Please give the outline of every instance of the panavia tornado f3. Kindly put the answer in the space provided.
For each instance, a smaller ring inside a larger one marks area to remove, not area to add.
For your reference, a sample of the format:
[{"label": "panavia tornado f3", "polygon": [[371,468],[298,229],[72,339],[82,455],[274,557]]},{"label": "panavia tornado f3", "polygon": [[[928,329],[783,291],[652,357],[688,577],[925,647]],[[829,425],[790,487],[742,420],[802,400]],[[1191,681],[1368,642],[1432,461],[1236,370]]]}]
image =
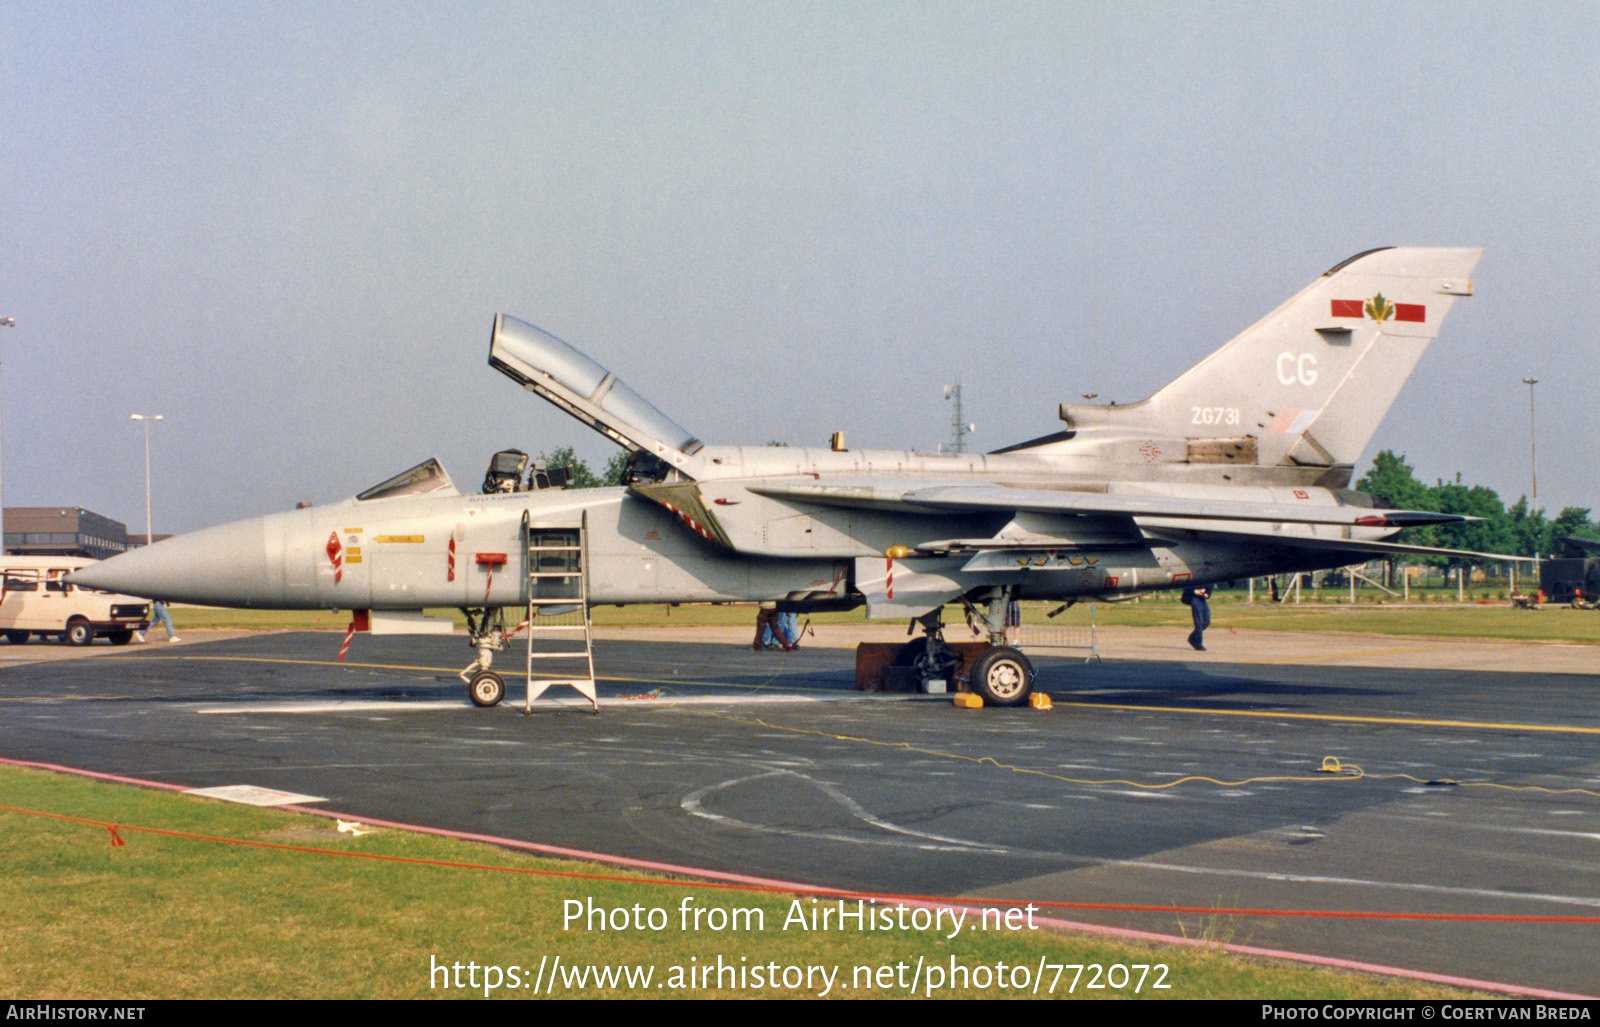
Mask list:
[{"label": "panavia tornado f3", "polygon": [[[352,610],[354,622],[378,633],[436,630],[425,608],[463,608],[479,659],[462,674],[479,705],[499,703],[505,687],[488,663],[508,635],[506,609],[525,608],[531,621],[565,601],[569,610],[603,604],[771,602],[794,612],[866,606],[869,618],[915,619],[924,630],[900,656],[918,678],[947,681],[958,660],[942,636],[941,612],[954,602],[988,635],[991,647],[969,663],[968,685],[990,704],[1020,705],[1033,687],[1033,667],[1006,639],[1013,601],[1122,600],[1148,591],[1348,565],[1379,555],[1461,553],[1386,542],[1403,527],[1462,518],[1381,507],[1374,497],[1348,489],[1353,466],[1457,298],[1472,295],[1471,275],[1481,249],[1384,247],[1347,259],[1146,400],[1124,405],[1061,404],[1062,430],[985,454],[708,445],[675,423],[599,364],[546,331],[503,314],[494,319],[489,365],[629,451],[625,486],[571,490],[542,470],[528,476],[516,450],[497,455],[481,494],[462,494],[433,459],[344,501],[217,526],[123,554],[73,575],[87,586],[167,600],[236,607]],[[592,658],[584,692],[593,701]]]}]

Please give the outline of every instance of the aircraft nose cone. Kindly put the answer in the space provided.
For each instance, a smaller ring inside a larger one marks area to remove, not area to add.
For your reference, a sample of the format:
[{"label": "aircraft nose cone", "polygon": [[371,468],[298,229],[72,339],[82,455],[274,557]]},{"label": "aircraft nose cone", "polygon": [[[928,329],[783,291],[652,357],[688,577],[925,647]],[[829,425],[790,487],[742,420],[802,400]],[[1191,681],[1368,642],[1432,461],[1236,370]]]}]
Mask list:
[{"label": "aircraft nose cone", "polygon": [[136,549],[75,572],[70,579],[81,586],[168,601],[216,605],[263,605],[281,601],[282,587],[281,563],[275,575],[267,560],[264,517],[217,526]]}]

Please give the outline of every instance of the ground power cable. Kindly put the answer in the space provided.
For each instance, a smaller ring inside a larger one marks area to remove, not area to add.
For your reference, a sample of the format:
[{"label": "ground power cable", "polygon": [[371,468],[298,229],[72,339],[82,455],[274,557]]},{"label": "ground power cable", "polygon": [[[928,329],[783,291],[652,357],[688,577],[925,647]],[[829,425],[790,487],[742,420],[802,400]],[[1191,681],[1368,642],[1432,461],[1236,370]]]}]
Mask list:
[{"label": "ground power cable", "polygon": [[121,833],[142,834],[181,840],[337,858],[349,858],[396,864],[563,879],[764,894],[801,895],[885,904],[902,903],[960,909],[1020,909],[1028,906],[1043,909],[1255,917],[1600,925],[1600,916],[1512,914],[1449,913],[1372,910],[1316,910],[1078,902],[990,897],[966,897],[868,892],[803,885],[783,886],[676,878],[656,878],[633,875],[508,866],[321,848],[201,834],[0,805],[0,812],[96,827],[108,831],[111,847],[127,847]]}]

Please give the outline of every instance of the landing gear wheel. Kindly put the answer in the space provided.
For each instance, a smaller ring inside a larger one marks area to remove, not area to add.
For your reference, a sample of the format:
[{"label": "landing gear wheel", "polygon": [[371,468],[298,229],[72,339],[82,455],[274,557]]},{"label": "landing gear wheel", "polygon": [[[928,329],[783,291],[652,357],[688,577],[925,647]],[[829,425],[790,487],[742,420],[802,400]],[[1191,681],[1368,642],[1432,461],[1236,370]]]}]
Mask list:
[{"label": "landing gear wheel", "polygon": [[119,646],[128,644],[132,641],[133,634],[132,630],[120,629],[107,633],[107,637],[111,644]]},{"label": "landing gear wheel", "polygon": [[890,666],[897,668],[909,668],[915,673],[917,691],[925,691],[929,680],[949,681],[953,679],[961,658],[941,640],[935,640],[933,652],[929,652],[928,639],[918,638],[901,646]]},{"label": "landing gear wheel", "polygon": [[473,703],[480,707],[492,707],[497,705],[503,700],[505,693],[505,685],[503,679],[497,674],[491,671],[480,671],[472,676],[469,685],[469,694]]},{"label": "landing gear wheel", "polygon": [[61,637],[64,644],[76,647],[86,646],[92,643],[95,636],[95,631],[88,621],[81,618],[73,618],[68,624]]},{"label": "landing gear wheel", "polygon": [[25,630],[9,630],[4,632],[4,637],[9,644],[18,645],[26,643],[30,636],[30,632]]},{"label": "landing gear wheel", "polygon": [[894,658],[891,662],[891,666],[900,667],[910,667],[915,665],[926,649],[925,642],[921,638],[905,643],[898,649]]},{"label": "landing gear wheel", "polygon": [[1025,704],[1033,686],[1034,669],[1026,656],[1014,648],[1000,646],[987,649],[972,665],[970,687],[984,699],[986,704],[997,706],[1019,706]]}]

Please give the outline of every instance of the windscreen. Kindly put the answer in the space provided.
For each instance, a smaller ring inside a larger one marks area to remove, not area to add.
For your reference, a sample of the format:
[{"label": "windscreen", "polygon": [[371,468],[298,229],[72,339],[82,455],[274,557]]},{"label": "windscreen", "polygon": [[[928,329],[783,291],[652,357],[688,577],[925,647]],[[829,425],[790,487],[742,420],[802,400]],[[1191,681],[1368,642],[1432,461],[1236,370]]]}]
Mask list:
[{"label": "windscreen", "polygon": [[362,501],[399,496],[414,495],[446,491],[455,492],[453,484],[439,462],[434,457],[429,459],[357,495],[357,500]]}]

